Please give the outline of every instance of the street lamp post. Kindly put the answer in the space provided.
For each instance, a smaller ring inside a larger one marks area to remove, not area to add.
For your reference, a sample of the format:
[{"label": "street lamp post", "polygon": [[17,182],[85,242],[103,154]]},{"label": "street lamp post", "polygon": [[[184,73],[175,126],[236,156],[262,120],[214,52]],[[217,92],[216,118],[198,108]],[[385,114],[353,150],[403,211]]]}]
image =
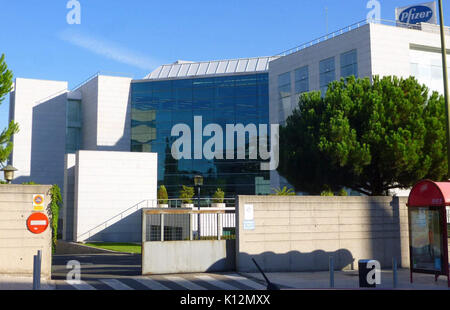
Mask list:
[{"label": "street lamp post", "polygon": [[5,182],[6,180],[8,184],[12,184],[11,183],[14,178],[14,172],[19,170],[10,165],[9,165],[4,168],[0,170],[4,172],[4,176]]},{"label": "street lamp post", "polygon": [[450,177],[450,116],[449,114],[450,110],[449,105],[448,84],[448,80],[447,57],[445,37],[445,31],[444,26],[443,9],[442,0],[439,0],[440,27],[441,43],[442,55],[443,71],[444,89],[445,105],[446,109],[447,129],[447,149],[448,171],[448,177]]},{"label": "street lamp post", "polygon": [[[201,208],[200,207],[200,193],[201,187],[203,184],[203,176],[199,175],[198,175],[194,177],[194,181],[195,187],[197,187],[198,205],[198,212]],[[201,233],[200,216],[200,211],[198,214],[197,222],[198,226],[198,240],[200,240]]]}]

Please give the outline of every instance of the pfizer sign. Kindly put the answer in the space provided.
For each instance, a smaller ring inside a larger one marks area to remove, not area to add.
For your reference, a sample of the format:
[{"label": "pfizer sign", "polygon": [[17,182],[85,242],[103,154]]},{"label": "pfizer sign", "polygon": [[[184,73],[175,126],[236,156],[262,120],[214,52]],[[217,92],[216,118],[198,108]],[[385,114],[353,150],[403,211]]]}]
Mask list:
[{"label": "pfizer sign", "polygon": [[432,23],[437,24],[436,3],[431,1],[430,3],[426,3],[418,5],[406,7],[398,8],[396,10],[397,22],[404,24]]}]

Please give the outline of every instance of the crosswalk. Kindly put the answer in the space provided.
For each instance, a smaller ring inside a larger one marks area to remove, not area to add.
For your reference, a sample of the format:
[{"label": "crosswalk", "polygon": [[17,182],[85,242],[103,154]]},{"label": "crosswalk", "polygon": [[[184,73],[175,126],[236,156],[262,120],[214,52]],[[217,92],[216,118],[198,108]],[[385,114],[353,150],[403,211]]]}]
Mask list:
[{"label": "crosswalk", "polygon": [[266,286],[253,280],[242,276],[238,274],[192,274],[188,275],[143,276],[126,278],[119,278],[111,279],[107,278],[101,279],[86,279],[77,282],[71,281],[63,281],[56,287],[63,290],[67,289],[74,290],[265,290]]}]

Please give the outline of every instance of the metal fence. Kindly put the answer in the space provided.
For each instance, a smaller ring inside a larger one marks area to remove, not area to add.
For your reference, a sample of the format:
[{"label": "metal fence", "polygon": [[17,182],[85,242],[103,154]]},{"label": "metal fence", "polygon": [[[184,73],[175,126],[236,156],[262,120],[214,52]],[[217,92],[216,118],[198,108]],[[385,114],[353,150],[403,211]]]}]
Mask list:
[{"label": "metal fence", "polygon": [[174,209],[143,209],[143,221],[142,225],[143,237],[143,242],[172,241],[214,240],[229,239],[235,239],[235,208],[222,208],[218,209],[212,208],[198,210],[182,208]]},{"label": "metal fence", "polygon": [[[203,208],[213,207],[215,206],[214,199],[212,198],[193,198],[192,197],[191,202],[187,203],[185,202],[181,199],[171,199],[163,200],[161,199],[157,200],[159,206],[164,206],[167,208],[186,208],[186,205],[190,205],[192,207],[198,208],[198,204],[200,203],[200,207]],[[235,198],[224,198],[223,201],[222,205],[227,207],[228,208],[234,208],[235,206]]]},{"label": "metal fence", "polygon": [[286,56],[297,52],[309,47],[327,40],[338,36],[359,28],[370,23],[374,23],[386,25],[406,28],[410,29],[421,30],[423,25],[419,24],[415,24],[413,25],[396,21],[381,19],[375,20],[363,20],[330,33],[290,49],[277,54],[276,56]]}]

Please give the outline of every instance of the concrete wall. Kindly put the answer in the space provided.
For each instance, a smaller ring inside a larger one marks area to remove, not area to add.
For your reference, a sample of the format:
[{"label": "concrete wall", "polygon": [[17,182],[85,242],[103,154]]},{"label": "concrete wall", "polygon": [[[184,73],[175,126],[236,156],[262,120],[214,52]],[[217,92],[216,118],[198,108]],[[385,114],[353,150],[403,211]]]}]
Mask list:
[{"label": "concrete wall", "polygon": [[65,157],[64,185],[63,198],[63,208],[62,212],[63,222],[63,240],[73,240],[74,228],[73,229],[74,221],[74,214],[75,176],[75,172],[76,154],[66,154]]},{"label": "concrete wall", "polygon": [[129,98],[130,94],[131,78],[107,76],[98,76],[98,109],[97,138],[98,150],[107,150],[129,152],[131,149],[131,110]]},{"label": "concrete wall", "polygon": [[51,199],[48,193],[50,186],[32,186],[10,185],[0,185],[0,275],[9,274],[14,275],[31,276],[33,273],[33,256],[36,255],[38,250],[42,250],[42,265],[41,269],[43,278],[50,279],[51,275],[51,230],[50,226],[43,234],[36,235],[28,231],[26,221],[33,211],[32,199],[34,194],[46,194],[44,201],[45,205],[49,204]]},{"label": "concrete wall", "polygon": [[82,94],[82,114],[83,118],[82,137],[82,150],[122,151],[127,152],[131,150],[131,112],[129,98],[130,92],[131,78],[98,75],[81,86],[76,90]]},{"label": "concrete wall", "polygon": [[[440,39],[440,34],[437,26],[427,25],[427,31],[410,30],[400,27],[393,27],[380,24],[371,24],[370,35],[372,66],[372,74],[382,76],[395,75],[407,78],[411,75],[410,56],[411,45],[415,45],[427,47],[434,47],[440,53],[441,44]],[[450,36],[446,36],[446,40],[450,41]],[[433,31],[435,28],[437,32]]]},{"label": "concrete wall", "polygon": [[156,199],[157,185],[157,153],[135,153],[100,151],[78,151],[75,168],[75,186],[74,219],[74,240],[78,242],[83,241],[141,242],[141,212],[135,212],[123,218],[117,218],[100,229],[93,232],[90,237],[87,233],[99,225],[103,225],[107,221],[143,201]]},{"label": "concrete wall", "polygon": [[[289,197],[267,196],[238,196],[237,220],[236,267],[239,272],[257,271],[250,258],[255,258],[266,271],[307,271],[328,270],[330,255],[335,257],[335,266],[339,269],[357,269],[359,259],[377,259],[383,267],[390,267],[394,256],[403,267],[409,267],[408,223],[406,206],[407,198],[377,197],[331,197],[295,196]],[[255,230],[244,230],[244,205],[253,205]]]},{"label": "concrete wall", "polygon": [[278,76],[290,71],[291,79],[291,104],[292,110],[298,106],[298,97],[295,93],[295,70],[308,65],[309,69],[309,90],[320,90],[320,74],[319,65],[321,61],[331,57],[335,57],[335,73],[336,79],[340,79],[341,75],[340,54],[356,49],[358,60],[358,76],[363,77],[371,75],[371,64],[370,29],[369,24],[365,26],[306,48],[300,51],[275,60],[271,61],[269,65],[269,87],[270,117],[271,123],[279,123],[285,119],[279,119],[279,115],[278,111],[279,107]]},{"label": "concrete wall", "polygon": [[212,241],[180,241],[158,242],[147,242],[143,243],[142,264],[142,274],[161,274],[184,273],[210,272],[231,271],[235,269],[235,240],[214,240]]},{"label": "concrete wall", "polygon": [[20,183],[31,181],[41,184],[57,184],[62,188],[63,182],[65,145],[66,101],[67,82],[51,81],[16,78],[14,88],[14,94],[11,98],[10,105],[10,120],[14,120],[20,125],[20,132],[13,137],[14,144],[10,163],[17,168],[15,183]]},{"label": "concrete wall", "polygon": [[82,94],[81,108],[82,112],[82,141],[81,146],[83,150],[97,150],[97,129],[98,107],[98,77],[95,77],[78,88],[77,91]]}]

